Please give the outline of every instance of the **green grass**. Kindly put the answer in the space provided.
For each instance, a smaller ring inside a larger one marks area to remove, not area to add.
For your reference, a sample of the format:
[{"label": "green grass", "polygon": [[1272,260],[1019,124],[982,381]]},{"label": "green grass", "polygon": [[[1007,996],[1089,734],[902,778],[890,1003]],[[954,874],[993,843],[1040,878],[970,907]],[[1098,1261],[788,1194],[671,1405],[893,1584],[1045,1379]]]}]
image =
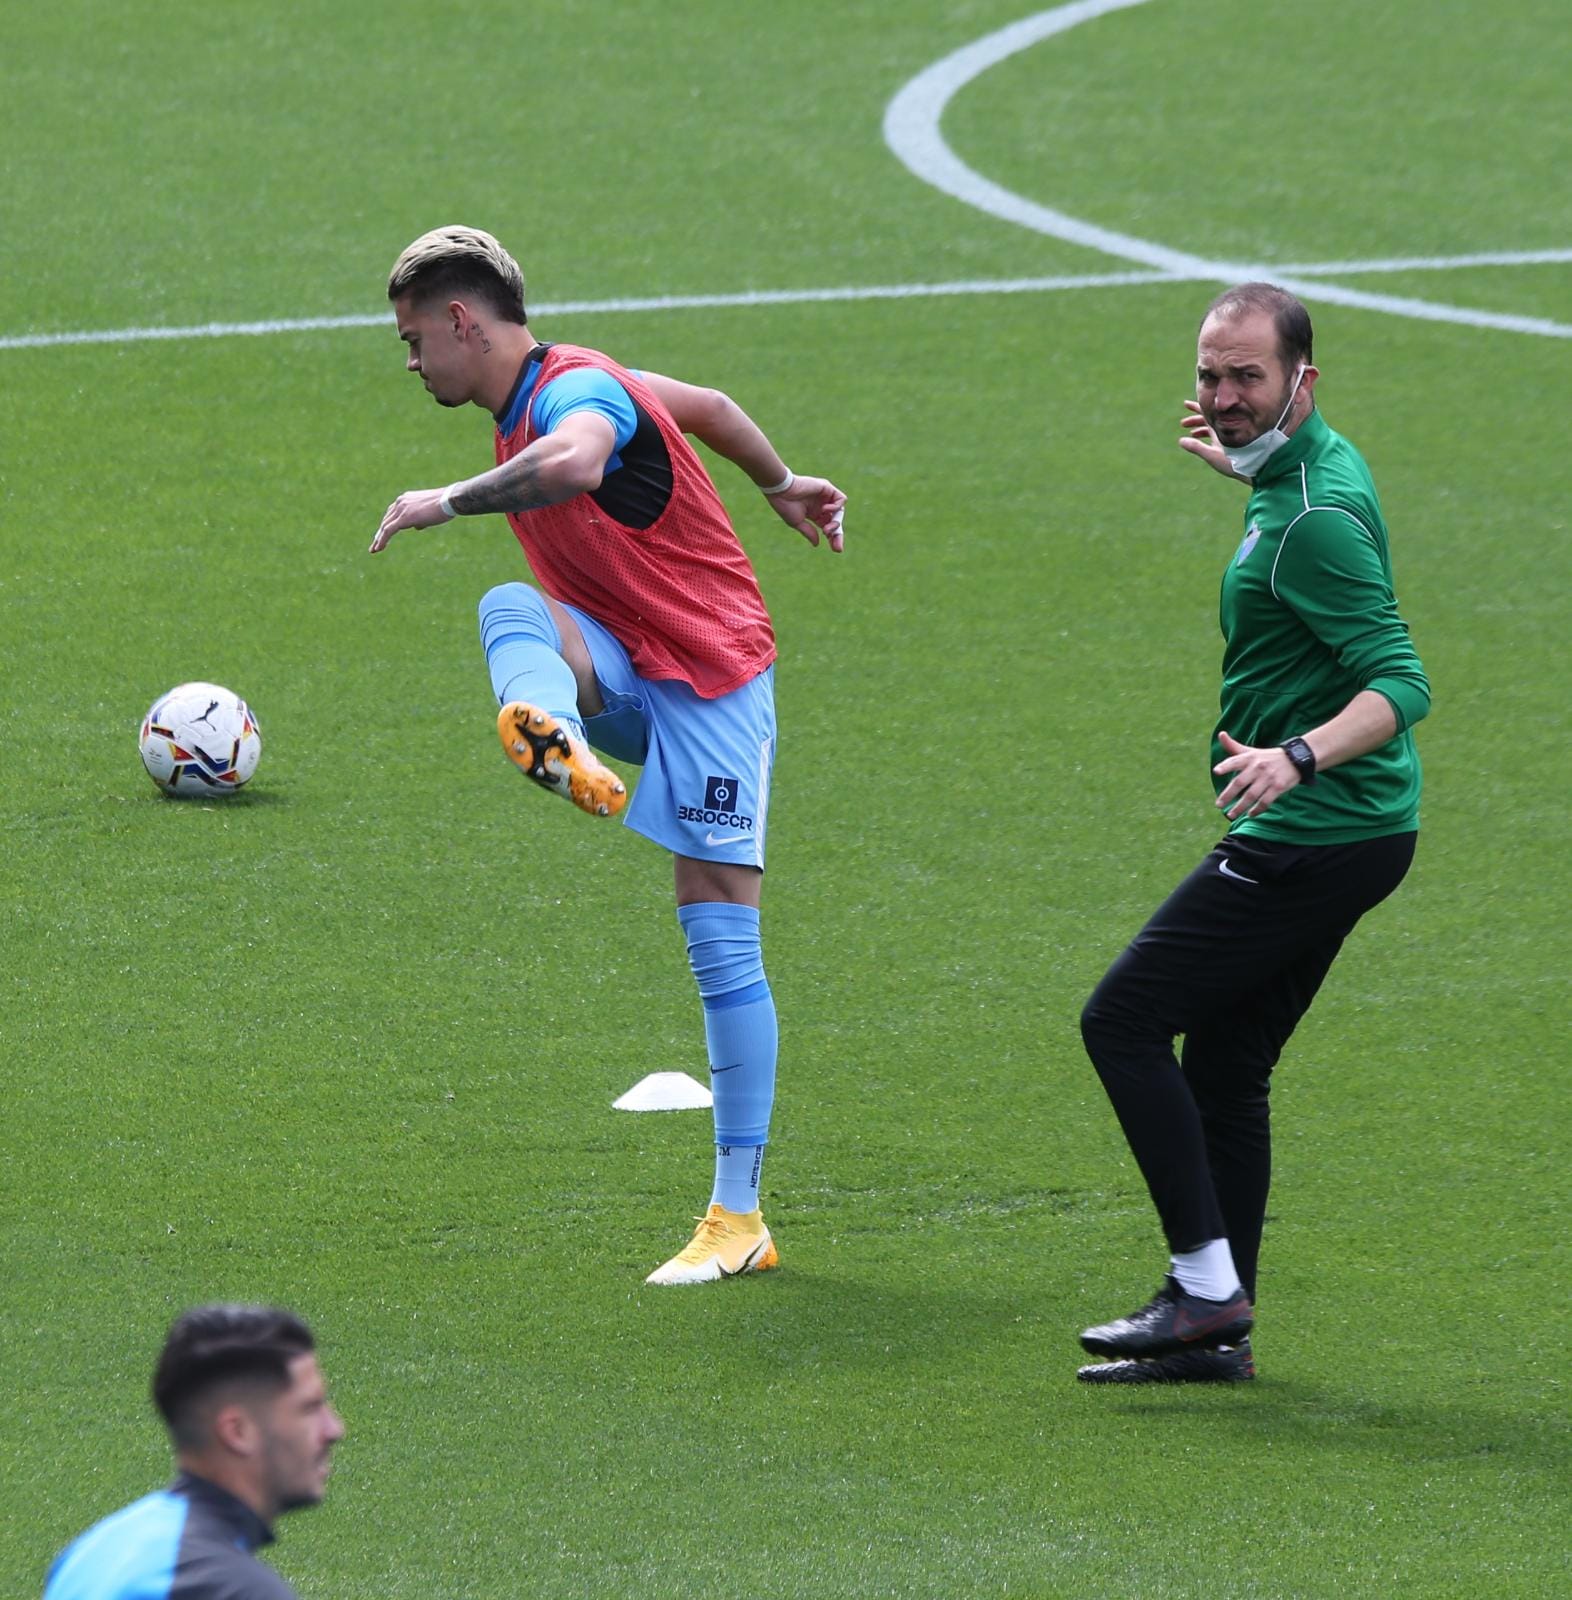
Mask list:
[{"label": "green grass", "polygon": [[1358,0],[1322,0],[1314,7],[1232,0],[1208,7],[1203,25],[1160,0],[1079,27],[1002,63],[959,95],[945,118],[945,131],[960,153],[1001,184],[1102,225],[1217,259],[1289,262],[1565,248],[1572,203],[1560,175],[1572,155],[1572,131],[1543,117],[1543,106],[1572,69],[1572,43],[1555,0],[1521,0],[1491,11],[1487,25],[1473,0],[1371,6]]},{"label": "green grass", "polygon": [[[1238,496],[1173,448],[1204,284],[557,319],[540,328],[737,394],[801,469],[832,473],[852,495],[846,556],[809,551],[717,467],[778,623],[781,724],[765,932],[784,1055],[765,1199],[785,1269],[713,1292],[657,1295],[641,1286],[708,1193],[704,1116],[627,1117],[609,1102],[645,1071],[702,1068],[700,1022],[659,852],[525,792],[495,751],[473,605],[522,563],[500,521],[407,535],[374,562],[364,548],[392,495],[487,463],[486,419],[438,412],[404,373],[392,329],[0,352],[0,771],[4,776],[0,1360],[8,1411],[0,1591],[32,1594],[60,1544],[164,1475],[168,1454],[143,1397],[153,1350],[176,1310],[212,1296],[283,1299],[312,1318],[350,1435],[326,1506],[283,1525],[277,1565],[311,1596],[1205,1596],[1554,1596],[1564,1582],[1566,1358],[1567,609],[1563,342],[1315,306],[1323,408],[1371,459],[1391,526],[1400,597],[1433,683],[1423,841],[1411,881],[1363,925],[1282,1064],[1257,1385],[1238,1393],[1078,1391],[1075,1331],[1149,1293],[1163,1258],[1153,1216],[1076,1035],[1078,1005],[1117,949],[1216,832],[1203,765],[1217,678],[1216,578],[1237,540]],[[536,301],[1100,270],[1117,264],[974,213],[910,179],[878,139],[887,98],[928,61],[1020,15],[1010,4],[540,7],[505,23],[481,7],[162,6],[155,21],[80,0],[11,19],[0,194],[0,333],[377,311],[386,266],[414,232],[454,217],[492,226],[521,253]],[[1156,0],[1016,57],[957,98],[945,130],[974,167],[1047,203],[1177,248],[1285,261],[1568,246],[1567,129],[1546,115],[1567,43],[1550,0],[1502,0],[1483,31],[1463,6],[1223,6],[1211,12]],[[160,690],[194,675],[232,684],[261,714],[266,749],[255,785],[223,807],[161,801],[132,754],[135,721]],[[1362,279],[1378,290],[1568,320],[1572,273],[1547,266]],[[1186,142],[1199,124],[1247,141],[1239,167]],[[1316,183],[1272,156],[1306,140]],[[823,760],[829,728],[856,760]]]}]

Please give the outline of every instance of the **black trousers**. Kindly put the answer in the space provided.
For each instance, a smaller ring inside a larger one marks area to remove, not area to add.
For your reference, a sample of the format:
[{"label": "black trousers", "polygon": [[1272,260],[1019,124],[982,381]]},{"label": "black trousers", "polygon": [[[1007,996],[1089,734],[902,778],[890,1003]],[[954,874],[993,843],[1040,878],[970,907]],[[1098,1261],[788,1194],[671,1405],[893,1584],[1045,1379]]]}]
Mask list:
[{"label": "black trousers", "polygon": [[[1412,862],[1417,835],[1409,833],[1341,845],[1298,845],[1235,836],[1222,840],[1156,912],[1104,976],[1082,1011],[1082,1036],[1155,1203],[1171,1250],[1178,1252],[1226,1236],[1246,1292],[1255,1300],[1257,1261],[1270,1181],[1269,1080],[1282,1048],[1308,1008],[1343,942],[1360,917],[1398,887]],[[1176,1061],[1172,1044],[1184,1035],[1182,1057]]]}]

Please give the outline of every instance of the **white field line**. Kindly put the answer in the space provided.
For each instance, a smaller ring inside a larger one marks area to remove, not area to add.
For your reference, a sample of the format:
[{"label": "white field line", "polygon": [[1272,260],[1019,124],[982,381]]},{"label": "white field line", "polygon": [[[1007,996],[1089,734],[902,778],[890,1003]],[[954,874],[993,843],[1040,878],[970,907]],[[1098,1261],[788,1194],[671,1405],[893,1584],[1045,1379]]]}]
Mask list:
[{"label": "white field line", "polygon": [[[531,314],[545,317],[903,299],[1033,293],[1213,280],[1214,272],[1143,270],[1135,271],[889,285],[848,286],[558,302],[535,306]],[[23,334],[0,336],[0,350],[257,336],[343,329],[392,328],[391,312],[342,316]],[[1257,267],[1259,274],[1304,277],[1433,271],[1473,267],[1572,263],[1572,249],[1518,252],[1490,252],[1444,257],[1415,257]]]},{"label": "white field line", "polygon": [[1230,283],[1266,276],[1308,299],[1420,319],[1559,338],[1572,337],[1572,326],[1543,319],[1470,309],[1317,282],[1313,273],[1293,274],[1264,264],[1210,259],[1100,227],[1032,201],[986,179],[964,163],[944,140],[939,123],[950,100],[977,77],[1014,55],[1078,25],[1151,0],[1075,0],[1038,13],[977,40],[934,63],[900,89],[886,108],[883,136],[893,153],[916,177],[968,205],[1017,225],[1176,277]]},{"label": "white field line", "polygon": [[1271,269],[1281,273],[1312,276],[1325,274],[1350,275],[1483,267],[1563,264],[1572,263],[1572,248],[1513,252],[1501,251],[1483,252],[1437,258],[1415,257],[1374,260],[1279,265]]},{"label": "white field line", "polygon": [[[1116,286],[1166,280],[1162,274],[1127,272],[1004,280],[977,280],[930,284],[837,287],[555,302],[531,306],[531,317],[784,305],[840,301],[872,300]],[[378,313],[332,317],[204,324],[179,327],[143,327],[0,336],[0,350],[55,346],[262,335],[347,328],[394,327],[391,309]]]}]

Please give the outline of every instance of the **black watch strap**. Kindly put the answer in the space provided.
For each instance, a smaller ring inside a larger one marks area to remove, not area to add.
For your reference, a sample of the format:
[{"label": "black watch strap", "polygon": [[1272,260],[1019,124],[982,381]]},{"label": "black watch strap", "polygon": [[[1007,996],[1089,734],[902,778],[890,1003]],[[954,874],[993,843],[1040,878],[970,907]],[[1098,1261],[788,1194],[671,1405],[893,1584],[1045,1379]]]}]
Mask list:
[{"label": "black watch strap", "polygon": [[1315,755],[1305,740],[1301,737],[1296,736],[1283,743],[1280,747],[1287,755],[1297,773],[1302,784],[1309,785],[1314,783],[1317,773],[1317,768]]}]

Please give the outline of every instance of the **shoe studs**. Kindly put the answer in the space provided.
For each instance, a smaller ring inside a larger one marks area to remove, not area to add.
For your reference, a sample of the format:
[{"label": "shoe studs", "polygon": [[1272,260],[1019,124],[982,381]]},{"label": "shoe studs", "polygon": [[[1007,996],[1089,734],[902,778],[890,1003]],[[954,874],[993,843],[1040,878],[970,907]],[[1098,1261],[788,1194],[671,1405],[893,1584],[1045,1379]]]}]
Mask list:
[{"label": "shoe studs", "polygon": [[515,764],[533,781],[567,799],[590,815],[605,817],[614,816],[626,800],[627,786],[599,766],[587,748],[581,749],[565,726],[549,713],[533,706],[506,706],[498,716],[503,747]]}]

